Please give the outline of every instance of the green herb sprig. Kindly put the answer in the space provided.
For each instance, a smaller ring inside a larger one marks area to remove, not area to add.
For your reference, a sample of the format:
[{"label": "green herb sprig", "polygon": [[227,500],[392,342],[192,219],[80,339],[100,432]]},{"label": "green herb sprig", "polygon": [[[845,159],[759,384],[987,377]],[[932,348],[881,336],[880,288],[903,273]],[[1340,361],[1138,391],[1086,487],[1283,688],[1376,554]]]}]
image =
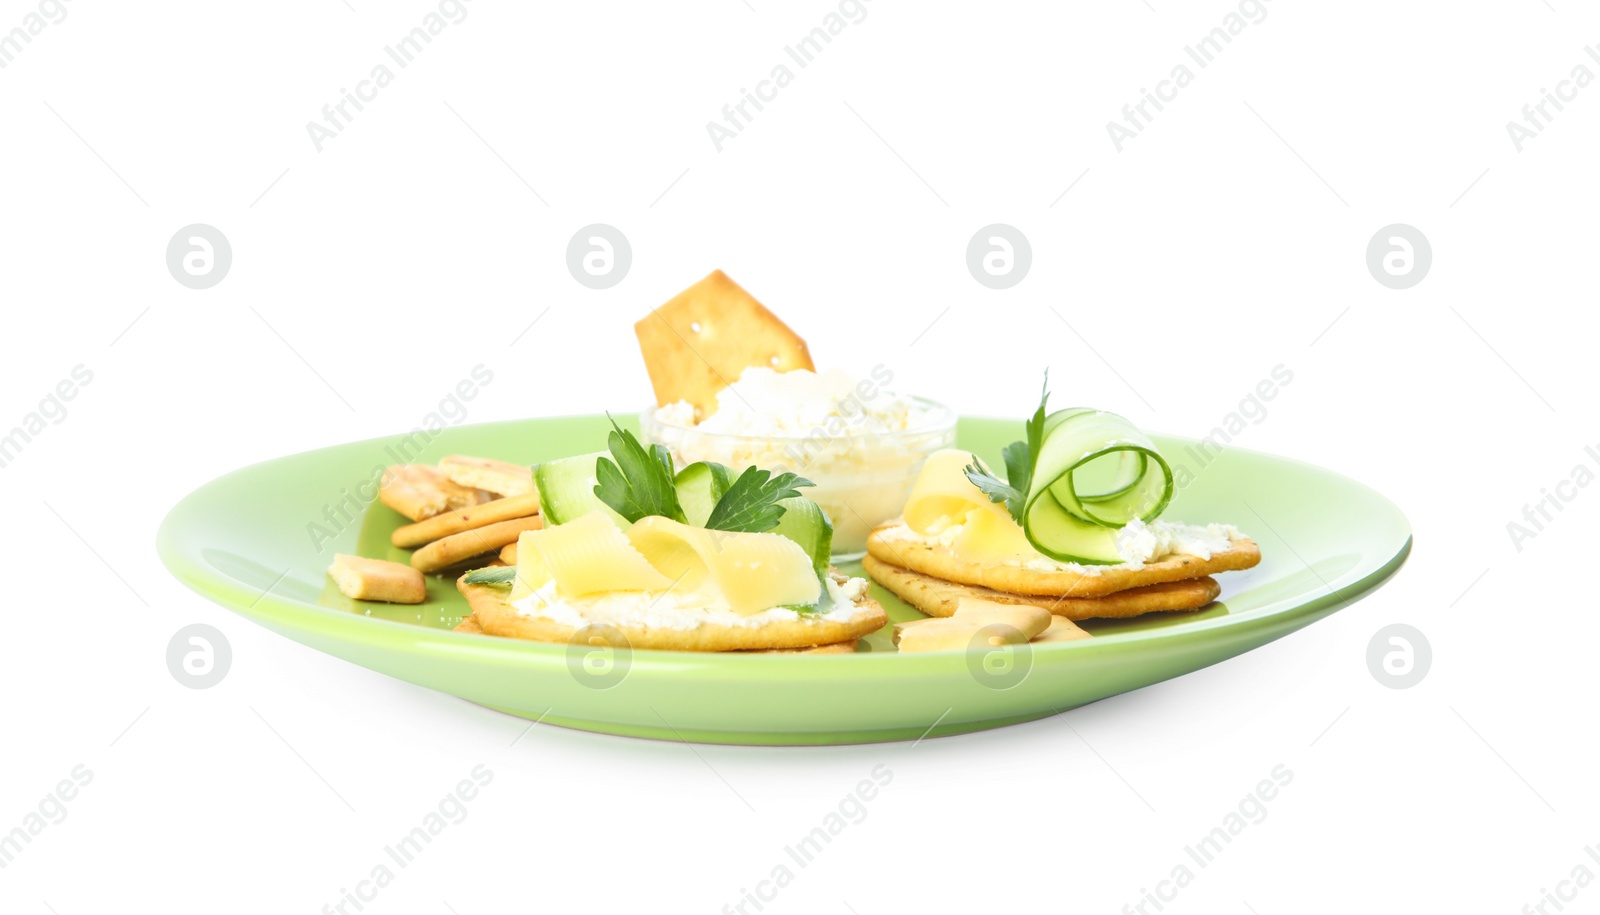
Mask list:
[{"label": "green herb sprig", "polygon": [[975,456],[973,462],[964,468],[966,477],[994,503],[1003,503],[1015,521],[1021,525],[1039,451],[1042,445],[1048,398],[1048,372],[1045,379],[1038,408],[1026,424],[1026,440],[1013,442],[1005,447],[1002,452],[1007,478],[1002,480],[980,465]]},{"label": "green herb sprig", "polygon": [[675,470],[671,454],[662,446],[656,443],[647,450],[634,434],[623,429],[612,419],[613,430],[608,437],[608,449],[613,459],[602,457],[597,460],[595,495],[630,523],[647,516],[659,516],[686,523],[687,519],[679,502],[674,480]]},{"label": "green herb sprig", "polygon": [[709,529],[731,532],[765,532],[775,528],[786,509],[776,503],[784,499],[799,496],[798,487],[811,487],[814,483],[791,472],[784,472],[773,476],[766,470],[750,466],[738,477],[717,502],[705,525]]}]

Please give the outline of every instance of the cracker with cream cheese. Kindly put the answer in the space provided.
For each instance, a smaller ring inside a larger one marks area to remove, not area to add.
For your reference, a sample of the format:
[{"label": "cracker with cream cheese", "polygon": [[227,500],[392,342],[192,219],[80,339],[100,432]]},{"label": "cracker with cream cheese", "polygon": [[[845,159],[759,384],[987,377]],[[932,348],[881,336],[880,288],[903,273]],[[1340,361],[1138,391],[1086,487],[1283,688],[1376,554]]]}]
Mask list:
[{"label": "cracker with cream cheese", "polygon": [[1102,618],[1128,618],[1154,612],[1197,610],[1220,596],[1221,589],[1216,580],[1208,576],[1136,587],[1096,597],[1055,596],[1020,594],[948,581],[887,563],[870,554],[862,560],[863,568],[873,580],[908,604],[933,617],[952,617],[963,598],[976,598],[1003,604],[1040,607],[1068,621]]},{"label": "cracker with cream cheese", "polygon": [[1075,598],[1099,597],[1134,588],[1201,578],[1220,572],[1247,569],[1259,564],[1261,557],[1259,546],[1247,537],[1233,540],[1228,549],[1214,553],[1208,558],[1177,554],[1136,567],[1125,565],[1070,567],[1064,564],[1012,562],[982,563],[965,560],[937,539],[916,534],[899,519],[875,528],[867,539],[868,554],[879,561],[948,582],[982,587],[1013,594]]},{"label": "cracker with cream cheese", "polygon": [[[611,631],[622,635],[630,649],[647,649],[708,652],[783,649],[812,649],[856,640],[885,626],[888,617],[881,605],[864,594],[856,604],[856,612],[847,620],[830,620],[817,616],[770,620],[758,626],[731,626],[709,621],[692,629],[674,629],[639,626],[606,626]],[[458,580],[458,587],[472,609],[472,618],[484,634],[554,643],[572,643],[581,630],[546,617],[525,615],[510,605],[508,588],[473,584]],[[843,577],[831,572],[840,583]]]}]

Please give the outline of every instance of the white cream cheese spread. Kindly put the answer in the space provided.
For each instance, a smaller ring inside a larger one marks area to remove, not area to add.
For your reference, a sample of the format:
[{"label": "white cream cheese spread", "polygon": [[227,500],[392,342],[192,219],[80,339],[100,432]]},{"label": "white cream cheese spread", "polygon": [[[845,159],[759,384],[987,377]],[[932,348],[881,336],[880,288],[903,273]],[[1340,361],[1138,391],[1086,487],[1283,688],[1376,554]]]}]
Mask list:
[{"label": "white cream cheese spread", "polygon": [[[1205,559],[1228,549],[1234,541],[1246,539],[1236,527],[1224,524],[1193,525],[1159,520],[1147,523],[1136,519],[1118,531],[1115,543],[1124,563],[1111,565],[1099,565],[1062,562],[1037,553],[1007,558],[1002,564],[1043,571],[1067,571],[1093,576],[1107,570],[1120,569],[1135,570],[1174,555],[1190,555]],[[902,523],[882,530],[880,536],[887,540],[950,547],[963,529],[963,525],[947,522],[931,525],[929,534],[919,534]]]},{"label": "white cream cheese spread", "polygon": [[829,606],[824,612],[804,615],[792,609],[774,608],[746,615],[734,612],[715,590],[674,589],[661,592],[631,591],[607,592],[579,597],[562,596],[553,580],[512,603],[512,607],[523,616],[544,618],[575,628],[599,624],[622,627],[692,630],[704,625],[757,628],[770,622],[815,619],[831,622],[847,622],[855,617],[868,586],[864,578],[852,578],[840,583],[831,576],[825,577]]},{"label": "white cream cheese spread", "polygon": [[750,466],[797,473],[816,484],[802,492],[822,508],[834,526],[834,554],[860,554],[871,528],[898,514],[927,455],[954,442],[953,416],[944,408],[880,389],[875,380],[856,381],[846,372],[777,371],[755,366],[718,394],[718,410],[696,423],[694,406],[682,401],[660,407],[646,417],[645,430],[650,439],[667,447],[681,467],[699,461],[720,462],[737,471]]}]

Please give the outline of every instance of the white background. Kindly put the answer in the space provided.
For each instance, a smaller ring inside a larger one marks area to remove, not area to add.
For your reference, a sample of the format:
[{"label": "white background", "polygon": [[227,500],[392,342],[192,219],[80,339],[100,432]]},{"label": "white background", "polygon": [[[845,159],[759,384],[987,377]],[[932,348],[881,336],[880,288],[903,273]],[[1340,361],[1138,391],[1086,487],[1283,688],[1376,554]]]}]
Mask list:
[{"label": "white background", "polygon": [[[921,909],[1124,911],[1279,763],[1295,777],[1254,824],[1167,906],[1169,912],[1519,911],[1586,861],[1598,814],[1592,756],[1594,526],[1600,495],[1586,490],[1520,551],[1505,527],[1600,444],[1592,403],[1600,88],[1585,89],[1518,153],[1504,125],[1583,62],[1600,17],[1572,0],[1471,4],[1274,2],[1119,154],[1104,128],[1234,7],[1225,2],[928,4],[878,0],[718,153],[704,128],[831,10],[828,3],[526,4],[477,0],[319,153],[304,128],[433,8],[429,3],[123,4],[77,0],[0,71],[4,349],[0,428],[17,422],[77,364],[94,373],[69,410],[0,472],[9,559],[0,832],[17,825],[79,763],[94,779],[0,875],[0,910],[70,915],[127,910],[139,899],[168,912],[322,912],[479,763],[495,780],[367,911],[475,915],[509,909],[721,911],[756,884],[878,764],[895,779],[767,911],[884,913]],[[1411,563],[1377,594],[1294,636],[1201,672],[1027,726],[918,744],[807,750],[689,747],[533,727],[331,658],[264,631],[185,590],[158,565],[152,536],[166,509],[199,483],[249,462],[411,428],[477,362],[495,370],[469,421],[635,408],[650,396],[629,325],[715,266],[726,270],[805,334],[822,365],[893,368],[899,386],[976,413],[1022,415],[1049,365],[1058,403],[1093,403],[1169,433],[1204,435],[1276,364],[1295,379],[1237,444],[1310,460],[1358,478],[1398,501],[1416,529]],[[168,638],[193,621],[219,626],[234,646],[232,673],[205,692],[176,684],[163,659]],[[992,292],[968,275],[963,252],[976,228],[997,221],[1027,233],[1035,260],[1021,285]],[[594,221],[617,225],[633,243],[632,271],[611,290],[584,289],[565,270],[567,239]],[[205,292],[180,287],[163,263],[168,238],[191,222],[218,226],[234,246],[232,272]],[[1419,286],[1394,292],[1368,274],[1363,252],[1378,228],[1398,221],[1426,232],[1435,260]],[[1415,624],[1433,644],[1433,670],[1412,690],[1387,689],[1366,668],[1367,641],[1393,621]],[[4,0],[0,30],[22,23],[35,3]]]}]

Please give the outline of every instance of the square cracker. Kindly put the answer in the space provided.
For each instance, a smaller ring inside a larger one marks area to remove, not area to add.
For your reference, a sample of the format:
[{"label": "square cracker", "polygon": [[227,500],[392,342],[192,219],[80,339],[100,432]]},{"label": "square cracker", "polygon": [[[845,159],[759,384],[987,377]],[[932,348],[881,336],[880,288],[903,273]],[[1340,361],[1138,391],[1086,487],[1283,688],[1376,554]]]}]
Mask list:
[{"label": "square cracker", "polygon": [[684,400],[695,406],[697,419],[703,419],[717,410],[717,393],[739,378],[745,369],[758,365],[780,371],[815,368],[804,340],[719,269],[714,271],[634,325],[659,407]]},{"label": "square cracker", "polygon": [[462,486],[486,491],[503,497],[530,494],[535,490],[530,466],[514,464],[496,459],[459,455],[451,455],[440,459],[438,466],[448,479]]},{"label": "square cracker", "polygon": [[450,480],[437,468],[423,465],[407,464],[388,467],[380,482],[379,501],[414,522],[424,520],[443,513],[480,504],[492,498],[487,493],[460,485]]}]

